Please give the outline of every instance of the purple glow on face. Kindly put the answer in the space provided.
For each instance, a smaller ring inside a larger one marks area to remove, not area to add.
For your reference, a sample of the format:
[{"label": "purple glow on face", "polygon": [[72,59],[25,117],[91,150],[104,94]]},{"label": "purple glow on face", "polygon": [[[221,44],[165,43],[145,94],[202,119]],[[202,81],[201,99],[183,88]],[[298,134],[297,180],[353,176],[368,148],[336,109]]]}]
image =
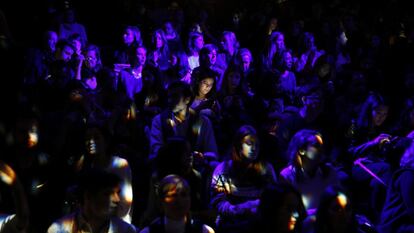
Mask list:
[{"label": "purple glow on face", "polygon": [[97,58],[96,51],[92,50],[88,51],[87,52],[85,55],[86,61],[86,66],[89,68],[94,68],[97,64],[98,59]]},{"label": "purple glow on face", "polygon": [[249,55],[246,54],[242,56],[243,71],[247,71],[249,69],[251,61],[251,59]]},{"label": "purple glow on face", "polygon": [[145,64],[146,60],[146,50],[143,48],[137,48],[137,60],[138,66],[141,66]]},{"label": "purple glow on face", "polygon": [[50,51],[54,52],[56,47],[55,47],[58,40],[58,37],[56,32],[52,31],[51,30],[48,34],[48,42],[47,40],[48,47],[50,50]]},{"label": "purple glow on face", "polygon": [[134,37],[134,32],[133,34],[132,30],[128,29],[126,29],[123,35],[124,43],[128,45],[132,44],[133,43],[135,38]]},{"label": "purple glow on face", "polygon": [[214,65],[216,62],[217,55],[217,51],[215,49],[213,50],[208,54],[210,65]]},{"label": "purple glow on face", "polygon": [[72,48],[68,46],[65,46],[61,52],[60,55],[61,53],[61,59],[66,62],[69,62],[70,61],[72,56],[74,52]]},{"label": "purple glow on face", "polygon": [[157,49],[162,48],[162,47],[164,43],[162,39],[162,37],[158,32],[155,37],[155,44]]}]

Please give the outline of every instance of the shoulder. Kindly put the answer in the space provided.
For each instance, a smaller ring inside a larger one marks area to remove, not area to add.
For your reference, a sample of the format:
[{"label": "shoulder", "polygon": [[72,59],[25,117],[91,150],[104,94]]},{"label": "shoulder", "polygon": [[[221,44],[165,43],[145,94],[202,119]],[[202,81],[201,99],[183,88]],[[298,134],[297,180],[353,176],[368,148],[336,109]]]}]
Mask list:
[{"label": "shoulder", "polygon": [[63,217],[52,223],[52,225],[48,227],[47,233],[68,233],[72,232],[72,229],[75,222],[75,214],[70,214],[68,215]]},{"label": "shoulder", "polygon": [[281,178],[286,181],[288,182],[292,182],[294,180],[294,176],[295,174],[294,169],[292,165],[290,165],[286,167],[280,172],[280,178]]},{"label": "shoulder", "polygon": [[203,224],[202,228],[202,232],[205,233],[214,233],[215,232],[214,229],[209,226],[205,224]]},{"label": "shoulder", "polygon": [[142,229],[139,233],[150,233],[149,227],[146,227]]},{"label": "shoulder", "polygon": [[128,161],[125,159],[115,155],[113,156],[111,156],[111,164],[113,167],[117,167],[119,168],[124,167],[128,167],[129,165]]},{"label": "shoulder", "polygon": [[135,233],[137,232],[136,228],[132,225],[128,223],[117,217],[112,217],[111,220],[111,224],[110,228],[111,228],[109,232],[114,232],[131,233]]}]

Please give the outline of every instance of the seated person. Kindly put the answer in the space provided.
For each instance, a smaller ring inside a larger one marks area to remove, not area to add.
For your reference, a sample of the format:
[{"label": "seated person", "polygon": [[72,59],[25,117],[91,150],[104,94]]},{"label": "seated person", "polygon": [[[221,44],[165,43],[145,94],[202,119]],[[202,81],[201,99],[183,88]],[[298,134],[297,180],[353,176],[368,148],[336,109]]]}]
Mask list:
[{"label": "seated person", "polygon": [[150,141],[150,155],[149,159],[152,161],[156,158],[159,148],[164,145],[167,139],[172,136],[181,136],[185,138],[190,142],[192,150],[195,154],[195,160],[203,161],[213,167],[214,167],[218,158],[217,147],[213,129],[210,120],[203,116],[190,111],[190,106],[193,98],[191,90],[189,85],[181,81],[177,81],[170,84],[167,91],[168,106],[166,110],[155,116],[152,122]]},{"label": "seated person", "polygon": [[211,184],[212,194],[211,205],[217,211],[218,215],[216,222],[218,232],[249,232],[252,228],[254,224],[253,218],[256,214],[259,203],[259,198],[265,186],[276,182],[276,177],[272,166],[268,163],[263,161],[259,156],[259,146],[258,137],[256,131],[252,126],[244,125],[239,129],[234,138],[232,150],[232,156],[231,160],[220,163],[214,171]]},{"label": "seated person", "polygon": [[148,227],[144,228],[140,233],[169,232],[191,232],[214,233],[214,230],[209,226],[191,218],[190,214],[191,198],[190,192],[191,193],[189,184],[182,178],[176,175],[168,175],[160,181],[158,189],[158,196],[160,200],[162,215],[151,223]]},{"label": "seated person", "polygon": [[118,217],[116,217],[115,212],[120,201],[120,195],[119,197],[121,179],[117,175],[98,169],[90,169],[80,175],[78,185],[79,191],[80,205],[78,210],[54,222],[49,228],[47,232],[50,233],[65,233],[88,232],[122,233],[132,233],[136,232],[135,227],[129,224]]}]

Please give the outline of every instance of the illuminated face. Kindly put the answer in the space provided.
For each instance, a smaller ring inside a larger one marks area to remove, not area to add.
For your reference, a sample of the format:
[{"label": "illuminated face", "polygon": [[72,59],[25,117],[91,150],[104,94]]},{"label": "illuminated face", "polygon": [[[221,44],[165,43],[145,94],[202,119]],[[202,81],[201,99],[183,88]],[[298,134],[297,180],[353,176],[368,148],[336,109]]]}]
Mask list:
[{"label": "illuminated face", "polygon": [[146,60],[146,51],[145,49],[140,47],[141,48],[137,48],[137,56],[136,54],[137,58],[137,62],[139,66],[141,66],[145,64]]},{"label": "illuminated face", "polygon": [[135,38],[134,39],[134,34],[132,30],[128,29],[126,29],[123,35],[124,43],[127,45],[129,45],[133,43]]},{"label": "illuminated face", "polygon": [[58,40],[58,37],[56,32],[50,31],[48,34],[48,42],[47,40],[48,47],[50,50],[51,51],[55,51],[55,47]]},{"label": "illuminated face", "polygon": [[168,23],[165,23],[164,27],[165,33],[169,35],[173,35],[175,32],[173,27],[171,23],[170,22],[166,22]]},{"label": "illuminated face", "polygon": [[155,38],[155,47],[158,49],[162,47],[164,43],[162,39],[162,36],[158,33],[156,33]]},{"label": "illuminated face", "polygon": [[63,46],[65,47],[60,51],[60,55],[61,59],[62,60],[66,62],[69,62],[71,59],[74,52],[74,51],[71,47],[67,46]]},{"label": "illuminated face", "polygon": [[194,47],[197,48],[195,49],[199,51],[204,45],[204,40],[202,36],[197,37],[194,41]]},{"label": "illuminated face", "polygon": [[306,48],[309,49],[313,48],[314,46],[314,37],[312,36],[308,36],[310,37],[306,38],[306,43],[305,41],[306,45]]},{"label": "illuminated face", "polygon": [[248,135],[244,137],[242,141],[240,154],[245,158],[252,161],[256,159],[257,157],[256,139],[255,137],[251,135]]},{"label": "illuminated face", "polygon": [[168,185],[163,192],[165,193],[165,197],[163,198],[162,203],[166,216],[174,218],[181,218],[185,216],[189,213],[191,205],[191,197],[189,188],[185,186],[183,182],[173,183]]},{"label": "illuminated face", "polygon": [[250,56],[246,54],[245,53],[242,57],[242,59],[243,71],[247,71],[248,70],[250,66],[251,60]]},{"label": "illuminated face", "polygon": [[306,148],[301,154],[303,166],[310,169],[311,170],[318,168],[322,160],[322,146],[323,144],[322,139],[320,135],[315,135],[311,142],[308,144]]},{"label": "illuminated face", "polygon": [[71,41],[73,47],[75,48],[77,54],[78,52],[78,55],[81,51],[82,45],[80,40],[76,39],[75,39]]},{"label": "illuminated face", "polygon": [[102,218],[107,218],[115,214],[119,204],[120,200],[120,189],[119,187],[115,187],[113,188],[108,188],[101,191],[94,195],[90,194],[86,196],[88,196],[87,200],[87,204],[90,208],[90,209],[94,216]]},{"label": "illuminated face", "polygon": [[189,103],[189,99],[186,99],[183,97],[182,96],[178,104],[173,108],[173,112],[176,113],[180,112],[181,111],[182,111],[187,108],[187,106]]},{"label": "illuminated face", "polygon": [[222,39],[221,44],[222,46],[224,51],[229,51],[232,46],[231,41],[232,43],[231,37],[230,39],[230,35],[226,34],[228,35],[225,35]]},{"label": "illuminated face", "polygon": [[217,52],[214,48],[209,54],[208,52],[209,61],[210,65],[214,65],[216,61],[217,53]]},{"label": "illuminated face", "polygon": [[280,34],[277,39],[276,42],[276,47],[279,49],[283,49],[285,48],[284,39],[284,35],[282,34]]},{"label": "illuminated face", "polygon": [[199,92],[200,96],[205,96],[210,92],[212,88],[214,83],[214,79],[212,78],[206,78],[201,81],[199,85]]},{"label": "illuminated face", "polygon": [[90,155],[100,154],[102,151],[104,146],[103,143],[104,143],[103,140],[102,136],[98,135],[90,135],[86,136],[87,140],[86,138],[85,144],[87,153]]},{"label": "illuminated face", "polygon": [[283,59],[287,69],[290,70],[292,67],[293,63],[292,56],[290,52],[286,52],[285,54],[284,52]]},{"label": "illuminated face", "polygon": [[384,105],[380,105],[382,106],[379,106],[372,111],[372,121],[375,127],[376,126],[380,126],[383,124],[387,117],[388,113],[389,107]]},{"label": "illuminated face", "polygon": [[282,232],[292,232],[297,229],[296,228],[298,223],[299,218],[300,202],[301,201],[294,193],[291,193],[287,194],[280,209],[275,213],[275,221],[274,223],[278,226],[274,227],[275,231]]},{"label": "illuminated face", "polygon": [[97,55],[95,50],[91,50],[87,51],[85,55],[86,61],[86,63],[85,63],[87,67],[91,69],[95,67],[96,67],[98,59],[97,60]]}]

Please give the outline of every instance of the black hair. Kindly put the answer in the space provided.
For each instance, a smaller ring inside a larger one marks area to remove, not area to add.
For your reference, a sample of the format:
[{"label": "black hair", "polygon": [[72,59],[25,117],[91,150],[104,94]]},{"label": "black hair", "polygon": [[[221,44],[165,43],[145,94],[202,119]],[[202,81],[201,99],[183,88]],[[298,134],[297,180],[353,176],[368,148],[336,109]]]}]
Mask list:
[{"label": "black hair", "polygon": [[178,104],[182,97],[183,98],[191,98],[189,105],[190,106],[193,99],[193,94],[190,85],[182,81],[174,81],[168,86],[167,93],[167,98],[168,108],[172,108]]},{"label": "black hair", "polygon": [[90,168],[82,171],[78,176],[78,181],[77,192],[80,199],[81,203],[83,203],[83,195],[87,193],[94,195],[100,192],[109,188],[114,188],[121,184],[121,178],[115,174],[99,168]]}]

